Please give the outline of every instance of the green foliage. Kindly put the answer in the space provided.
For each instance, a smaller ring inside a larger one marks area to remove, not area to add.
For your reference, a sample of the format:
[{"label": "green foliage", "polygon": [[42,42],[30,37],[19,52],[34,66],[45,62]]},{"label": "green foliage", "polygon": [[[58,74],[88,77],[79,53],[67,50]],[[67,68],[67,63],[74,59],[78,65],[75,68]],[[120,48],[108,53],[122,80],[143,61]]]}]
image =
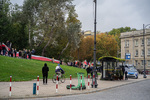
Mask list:
[{"label": "green foliage", "polygon": [[[12,46],[13,48],[22,49],[26,47],[27,47],[27,43],[28,37],[25,30],[26,30],[26,25],[23,20],[22,22],[20,7],[17,5],[13,5],[8,1],[10,0],[3,0],[3,4],[2,9],[4,10],[0,10],[0,17],[1,15],[0,22],[0,33],[1,39],[0,37],[0,42],[4,42],[4,43],[8,40],[10,40],[12,42]],[[13,9],[10,9],[11,8]]]},{"label": "green foliage", "polygon": [[[126,28],[120,27],[122,28],[113,29],[109,32],[107,33],[110,35],[114,35],[116,40],[118,44],[118,51],[120,51],[121,46],[120,33],[126,32],[135,31],[137,29],[133,28],[132,29],[129,27],[124,27]],[[120,55],[122,54],[118,54],[118,57],[122,56]]]},{"label": "green foliage", "polygon": [[118,60],[118,62],[124,62],[126,60],[124,59],[119,58],[112,56],[103,56],[98,59],[99,61],[106,58],[112,58],[116,60]]},{"label": "green foliage", "polygon": [[[11,74],[12,76],[12,80],[15,81],[27,81],[31,80],[36,79],[39,74],[40,78],[41,80],[42,78],[42,68],[44,65],[44,63],[47,63],[48,66],[50,71],[49,70],[48,78],[50,78],[51,79],[55,72],[55,68],[57,65],[58,64],[54,64],[50,62],[48,62],[33,60],[21,59],[8,57],[4,56],[0,56],[0,66],[1,64],[0,69],[1,69],[0,72],[1,73],[0,78],[0,82],[5,81],[9,81],[9,78]],[[77,73],[81,72],[86,74],[86,70],[78,68],[62,65],[61,64],[61,68],[65,71],[65,74],[64,74],[66,78],[69,78],[71,73],[72,77],[77,77]]]},{"label": "green foliage", "polygon": [[108,34],[113,35],[120,35],[120,33],[125,32],[135,31],[136,29],[135,28],[131,29],[130,27],[124,27],[126,28],[120,27],[122,28],[113,29],[109,32],[108,33]]}]

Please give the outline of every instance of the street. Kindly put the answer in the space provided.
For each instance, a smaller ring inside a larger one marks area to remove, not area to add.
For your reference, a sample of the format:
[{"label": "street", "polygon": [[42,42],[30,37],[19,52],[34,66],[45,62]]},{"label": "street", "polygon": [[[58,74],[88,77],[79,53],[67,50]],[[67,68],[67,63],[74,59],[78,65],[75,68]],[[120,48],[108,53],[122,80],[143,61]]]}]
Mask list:
[{"label": "street", "polygon": [[89,94],[75,95],[70,96],[58,97],[42,98],[38,98],[33,100],[150,100],[150,80],[147,80],[139,82],[126,85],[115,88],[110,89],[103,91],[98,92]]}]

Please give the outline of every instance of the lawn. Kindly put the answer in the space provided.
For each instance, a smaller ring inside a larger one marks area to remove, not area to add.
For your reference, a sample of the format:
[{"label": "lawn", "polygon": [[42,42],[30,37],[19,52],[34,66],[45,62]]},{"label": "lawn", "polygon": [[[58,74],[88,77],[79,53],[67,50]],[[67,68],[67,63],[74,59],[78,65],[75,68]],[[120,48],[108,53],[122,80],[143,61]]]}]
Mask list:
[{"label": "lawn", "polygon": [[[55,68],[57,65],[58,64],[54,64],[50,62],[49,62],[34,60],[23,59],[15,58],[5,56],[1,56],[0,54],[0,82],[7,81],[9,81],[11,75],[12,77],[12,81],[27,81],[31,80],[36,79],[39,74],[40,79],[42,79],[42,68],[44,65],[44,63],[48,63],[47,64],[49,68],[49,72],[48,77],[50,80],[55,73]],[[86,70],[84,69],[82,69],[74,67],[63,65],[61,65],[61,67],[65,72],[65,77],[68,78],[69,78],[71,74],[73,78],[77,77],[77,73],[84,73],[85,76],[86,74]]]}]

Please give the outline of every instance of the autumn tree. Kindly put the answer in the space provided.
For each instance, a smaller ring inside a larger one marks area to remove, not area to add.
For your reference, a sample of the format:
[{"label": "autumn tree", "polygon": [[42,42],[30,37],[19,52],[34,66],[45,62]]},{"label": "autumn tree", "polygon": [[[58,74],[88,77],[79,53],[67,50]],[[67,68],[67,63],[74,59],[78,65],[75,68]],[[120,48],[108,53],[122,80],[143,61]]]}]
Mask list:
[{"label": "autumn tree", "polygon": [[78,58],[78,54],[79,56],[79,60],[82,61],[86,59],[87,61],[91,61],[93,57],[93,50],[94,44],[93,43],[94,41],[92,36],[88,36],[88,37],[82,39],[82,40],[79,46],[80,46],[78,51],[78,48],[75,53],[73,51],[72,55],[74,58],[74,60],[77,60]]},{"label": "autumn tree", "polygon": [[[107,56],[117,56],[117,53],[118,45],[114,35],[110,35],[103,33],[99,34],[97,34],[96,37],[96,59],[100,58],[98,57]],[[74,53],[73,53],[75,60],[78,59],[77,56],[78,58],[78,53],[79,55],[79,60],[82,61],[86,59],[88,61],[93,61],[94,45],[94,38],[93,36],[89,36],[87,37],[82,39],[82,42],[81,40],[79,51],[78,50]]]},{"label": "autumn tree", "polygon": [[121,46],[120,33],[125,32],[135,31],[136,29],[135,28],[125,27],[120,27],[122,28],[113,29],[109,32],[108,33],[109,35],[113,35],[115,38],[118,44],[118,52],[119,58],[121,56],[120,51],[119,53]]},{"label": "autumn tree", "polygon": [[101,35],[97,35],[97,41],[96,39],[97,43],[97,48],[96,46],[97,50],[96,52],[97,58],[98,59],[99,57],[106,56],[117,56],[117,52],[118,46],[117,42],[114,36],[112,35],[108,35],[104,33],[99,34]]}]

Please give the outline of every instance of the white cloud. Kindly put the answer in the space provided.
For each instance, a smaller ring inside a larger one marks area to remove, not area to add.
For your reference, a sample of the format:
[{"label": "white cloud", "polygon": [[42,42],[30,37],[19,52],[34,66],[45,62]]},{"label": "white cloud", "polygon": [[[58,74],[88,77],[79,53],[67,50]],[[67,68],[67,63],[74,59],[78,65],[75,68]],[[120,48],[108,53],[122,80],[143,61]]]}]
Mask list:
[{"label": "white cloud", "polygon": [[[129,26],[129,27],[138,29],[142,29],[142,24],[145,23],[149,22],[150,24],[150,14],[148,14],[149,10],[150,7],[148,5],[150,2],[149,0],[142,0],[142,2],[139,0],[97,0],[97,30],[98,30],[103,32],[112,30],[113,28],[117,28]],[[93,27],[94,25],[93,20],[93,0],[75,0],[74,3],[75,4],[77,4],[76,9],[79,16],[79,19],[82,23],[82,29],[85,30],[92,30],[92,32],[94,28]],[[81,2],[82,6],[78,6]],[[87,9],[87,5],[89,8],[91,9]],[[143,18],[143,15],[147,15],[145,16]],[[84,2],[85,4],[85,5],[83,4]],[[88,23],[87,21],[88,18]]]},{"label": "white cloud", "polygon": [[10,2],[14,4],[17,3],[19,5],[23,5],[23,1],[25,0],[10,0]]},{"label": "white cloud", "polygon": [[[150,24],[150,14],[149,12],[150,8],[149,3],[150,5],[150,0],[97,0],[97,31],[101,31],[103,32],[112,30],[113,28],[117,28],[129,26],[129,27],[138,29],[142,29],[142,25],[145,24]],[[74,0],[73,3],[74,4],[76,5],[76,13],[78,14],[78,18],[82,23],[82,30],[94,30],[94,4],[93,0]],[[24,0],[9,0],[13,3],[17,3],[20,5],[22,5]]]}]

